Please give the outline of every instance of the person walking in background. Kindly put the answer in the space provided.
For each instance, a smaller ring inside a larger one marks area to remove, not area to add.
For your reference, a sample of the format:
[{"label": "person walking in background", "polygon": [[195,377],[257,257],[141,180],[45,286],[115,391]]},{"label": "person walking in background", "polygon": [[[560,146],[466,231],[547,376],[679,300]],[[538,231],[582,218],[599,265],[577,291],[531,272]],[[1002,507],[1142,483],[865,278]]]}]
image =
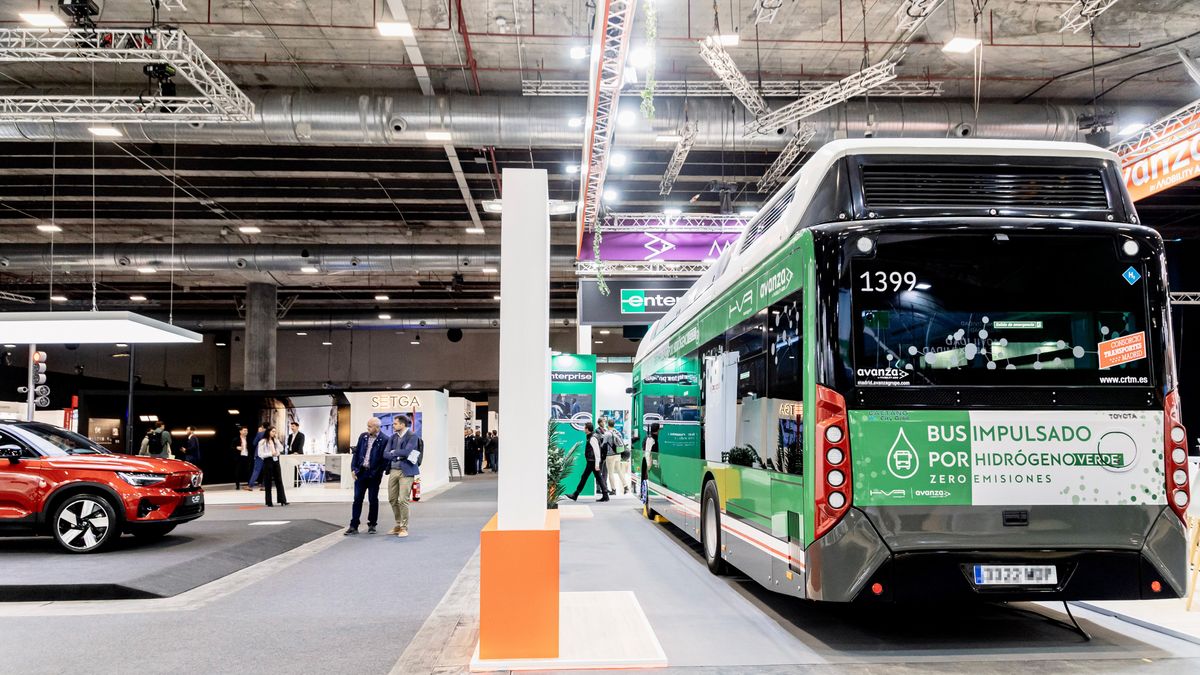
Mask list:
[{"label": "person walking in background", "polygon": [[479,431],[475,431],[472,437],[472,442],[475,455],[475,465],[476,473],[482,473],[485,450],[485,445]]},{"label": "person walking in background", "polygon": [[576,490],[567,497],[575,502],[586,485],[589,476],[595,479],[596,493],[602,495],[601,502],[610,500],[601,478],[600,471],[603,465],[602,452],[597,432],[591,422],[585,424],[586,439],[585,450],[585,468]]},{"label": "person walking in background", "polygon": [[258,484],[263,465],[263,459],[257,453],[257,449],[260,443],[266,434],[267,424],[259,422],[258,429],[253,441],[252,445],[255,450],[253,461],[253,469],[247,484],[247,490],[252,490]]},{"label": "person walking in background", "polygon": [[498,434],[494,431],[490,431],[485,446],[488,464],[493,473],[498,472]]},{"label": "person walking in background", "polygon": [[263,459],[262,472],[266,507],[272,507],[272,485],[276,489],[279,502],[282,507],[288,505],[285,493],[279,461],[279,457],[283,452],[283,447],[273,426],[267,426],[263,439],[259,442],[256,454]]},{"label": "person walking in background", "polygon": [[169,458],[171,450],[172,437],[170,433],[165,427],[165,421],[159,420],[153,430],[148,433],[146,441],[146,455],[159,458]]},{"label": "person walking in background", "polygon": [[378,418],[373,417],[367,420],[367,431],[360,434],[352,459],[351,468],[354,478],[354,496],[351,521],[344,535],[357,535],[360,524],[364,495],[368,502],[368,534],[376,534],[379,506],[378,494],[381,480],[387,467],[384,458],[384,452],[388,444],[389,437],[381,431],[381,424]]},{"label": "person walking in background", "polygon": [[600,450],[598,458],[600,463],[598,468],[599,476],[599,484],[603,492],[606,497],[610,494],[608,464],[607,459],[612,449],[605,418],[601,417],[598,421],[598,425],[595,430],[595,433]]},{"label": "person walking in background", "polygon": [[616,450],[618,458],[616,469],[618,481],[622,488],[622,494],[629,494],[631,487],[631,450],[625,438],[621,435],[620,431],[613,427],[612,432],[616,441]]},{"label": "person walking in background", "polygon": [[199,439],[196,434],[194,427],[189,425],[186,429],[187,435],[184,443],[185,455],[184,460],[198,467],[201,465],[201,453]]},{"label": "person walking in background", "polygon": [[622,439],[614,427],[611,418],[605,417],[604,421],[606,430],[605,438],[606,442],[605,468],[606,478],[606,484],[609,488],[611,494],[622,494],[620,454],[623,446]]},{"label": "person walking in background", "polygon": [[463,442],[464,454],[463,458],[464,462],[464,473],[467,475],[476,475],[475,466],[473,432],[469,429],[464,429],[464,438]]},{"label": "person walking in background", "polygon": [[420,450],[420,440],[410,429],[410,421],[406,416],[400,415],[394,419],[393,427],[396,432],[389,441],[385,456],[388,463],[388,497],[397,524],[390,533],[402,537],[408,537],[409,513],[409,505],[414,481],[419,472]]},{"label": "person walking in background", "polygon": [[[248,479],[250,464],[249,458],[250,442],[248,436],[248,428],[244,426],[240,426],[238,431],[238,435],[233,444],[235,483],[235,490],[242,490],[242,477],[244,476]],[[249,490],[249,486],[245,489]]]},{"label": "person walking in background", "polygon": [[304,454],[306,439],[305,434],[299,430],[301,425],[294,421],[290,423],[290,437],[288,447],[288,454]]}]

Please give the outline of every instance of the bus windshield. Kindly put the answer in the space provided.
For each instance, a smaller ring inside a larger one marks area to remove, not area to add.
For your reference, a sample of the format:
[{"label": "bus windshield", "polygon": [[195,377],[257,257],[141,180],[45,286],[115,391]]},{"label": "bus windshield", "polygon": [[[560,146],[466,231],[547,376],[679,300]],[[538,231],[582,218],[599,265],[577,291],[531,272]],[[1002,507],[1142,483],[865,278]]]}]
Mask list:
[{"label": "bus windshield", "polygon": [[1151,372],[1144,258],[1121,252],[1122,238],[1081,234],[1068,236],[1014,231],[1010,234],[910,234],[881,236],[872,255],[852,258],[850,295],[855,386],[867,387],[898,386],[1058,386],[1149,385]]}]

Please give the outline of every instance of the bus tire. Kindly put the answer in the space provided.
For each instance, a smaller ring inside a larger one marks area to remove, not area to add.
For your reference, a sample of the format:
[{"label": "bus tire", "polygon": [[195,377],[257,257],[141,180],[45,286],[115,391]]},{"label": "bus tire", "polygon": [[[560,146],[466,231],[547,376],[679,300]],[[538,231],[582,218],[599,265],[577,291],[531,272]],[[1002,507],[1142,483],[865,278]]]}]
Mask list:
[{"label": "bus tire", "polygon": [[657,514],[649,505],[648,468],[647,463],[643,460],[639,482],[639,493],[642,503],[642,510],[643,516],[652,521],[656,520]]},{"label": "bus tire", "polygon": [[722,537],[721,533],[719,499],[718,491],[714,481],[707,481],[704,486],[702,493],[701,526],[701,541],[706,563],[710,571],[716,575],[722,575],[727,573],[728,567],[721,554]]}]

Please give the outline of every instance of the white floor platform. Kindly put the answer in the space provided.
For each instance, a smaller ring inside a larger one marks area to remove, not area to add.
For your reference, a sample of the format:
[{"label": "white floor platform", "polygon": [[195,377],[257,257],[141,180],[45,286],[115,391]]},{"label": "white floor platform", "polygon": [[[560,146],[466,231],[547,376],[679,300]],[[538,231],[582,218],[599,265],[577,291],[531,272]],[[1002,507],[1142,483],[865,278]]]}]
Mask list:
[{"label": "white floor platform", "polygon": [[581,519],[586,519],[593,518],[594,514],[590,506],[585,505],[565,504],[560,503],[558,509],[560,513],[560,518],[564,520]]},{"label": "white floor platform", "polygon": [[655,668],[668,666],[667,658],[634,593],[630,591],[590,591],[586,592],[564,592],[560,594],[560,656],[556,659],[517,659],[484,661],[479,658],[477,645],[470,666],[471,672],[632,668]]},{"label": "white floor platform", "polygon": [[1121,619],[1130,623],[1161,632],[1200,645],[1200,603],[1194,604],[1193,611],[1187,611],[1185,599],[1163,599],[1158,600],[1106,601],[1075,602],[1071,604]]}]

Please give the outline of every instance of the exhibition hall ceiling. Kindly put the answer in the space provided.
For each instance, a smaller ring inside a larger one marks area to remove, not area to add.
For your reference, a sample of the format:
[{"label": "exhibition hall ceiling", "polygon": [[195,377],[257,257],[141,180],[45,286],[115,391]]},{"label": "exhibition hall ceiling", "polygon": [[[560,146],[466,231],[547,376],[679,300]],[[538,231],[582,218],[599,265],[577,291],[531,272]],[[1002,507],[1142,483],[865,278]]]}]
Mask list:
[{"label": "exhibition hall ceiling", "polygon": [[[228,249],[230,265],[144,274],[116,263],[96,267],[98,303],[109,309],[161,308],[167,296],[181,311],[222,318],[236,317],[246,281],[274,280],[295,311],[337,315],[378,310],[376,295],[387,294],[394,310],[429,315],[495,316],[499,240],[499,218],[483,202],[498,198],[503,168],[543,168],[549,172],[551,199],[578,199],[584,97],[531,95],[539,87],[586,88],[589,61],[575,56],[589,45],[595,3],[573,0],[186,0],[184,10],[162,11],[161,22],[181,27],[258,106],[263,119],[234,132],[218,126],[129,125],[124,139],[96,141],[75,125],[0,122],[0,234],[15,253],[0,262],[0,284],[49,304],[49,234],[35,228],[51,221],[63,229],[52,238],[68,261],[95,242],[116,260],[174,244],[183,255]],[[896,81],[936,89],[939,96],[870,98],[870,112],[860,99],[818,115],[819,141],[876,129],[880,135],[948,135],[957,124],[978,123],[980,136],[1076,138],[1077,116],[1097,106],[1124,124],[1145,123],[1200,96],[1177,50],[1200,54],[1200,1],[1118,2],[1095,21],[1095,31],[1060,32],[1060,16],[1072,3],[1055,0],[943,1],[908,45]],[[833,82],[894,48],[899,0],[786,0],[772,22],[755,24],[753,0],[710,0],[656,0],[655,79],[669,87],[713,84],[716,77],[699,55],[698,41],[711,34],[739,35],[727,50],[752,84]],[[730,184],[734,211],[757,209],[768,197],[755,187],[787,139],[748,140],[741,131],[749,116],[733,97],[655,96],[656,119],[638,117],[616,132],[615,147],[626,162],[609,168],[610,207],[623,212],[655,212],[669,206],[689,212],[716,212],[721,204],[715,186]],[[0,63],[0,96],[87,93],[135,95],[148,88],[140,66],[121,63]],[[1171,237],[1187,235],[1200,205],[1200,189],[1187,185],[1142,202],[1143,219]],[[551,310],[570,316],[575,307],[572,215],[553,216],[555,259]],[[339,245],[350,255],[389,255],[387,271],[333,270],[305,273],[299,251]],[[668,197],[658,193],[673,147],[654,138],[678,128],[687,120],[699,124],[701,136]],[[147,25],[149,0],[108,0],[100,4],[99,27]],[[428,74],[427,88],[401,40],[380,36],[375,24],[389,20],[403,6]],[[90,306],[91,268],[55,265],[55,293]],[[0,6],[0,28],[25,26],[18,13],[50,8],[49,0],[12,0]],[[251,246],[273,245],[294,263],[241,267],[232,262],[251,254]],[[982,40],[982,70],[971,56],[942,50],[953,37],[966,35]],[[647,41],[647,13],[640,5],[631,37],[635,49]],[[451,140],[432,142],[417,130],[442,125]],[[484,229],[480,235],[464,194],[464,187]],[[624,97],[636,110],[640,85]]]}]

